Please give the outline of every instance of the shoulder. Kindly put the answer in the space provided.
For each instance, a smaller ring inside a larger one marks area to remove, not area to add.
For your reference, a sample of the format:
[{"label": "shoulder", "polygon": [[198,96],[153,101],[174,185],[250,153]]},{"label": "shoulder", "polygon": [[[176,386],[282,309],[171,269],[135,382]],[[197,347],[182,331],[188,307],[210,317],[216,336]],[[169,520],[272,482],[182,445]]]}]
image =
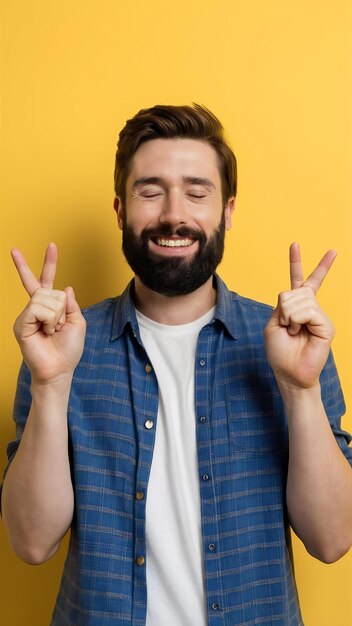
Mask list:
[{"label": "shoulder", "polygon": [[246,297],[240,295],[235,292],[230,292],[232,299],[232,303],[235,308],[242,309],[249,312],[253,310],[254,311],[260,314],[267,315],[271,315],[273,310],[273,306],[250,298]]},{"label": "shoulder", "polygon": [[219,276],[215,273],[216,287],[218,294],[218,307],[221,311],[226,312],[232,311],[249,315],[253,314],[267,317],[271,315],[274,308],[268,304],[240,295],[236,292],[232,291]]},{"label": "shoulder", "polygon": [[218,294],[216,317],[221,320],[233,337],[238,337],[241,333],[245,334],[262,333],[263,329],[272,315],[273,307],[269,305],[247,297],[242,296],[235,292],[230,290],[217,274],[216,277],[216,286]]},{"label": "shoulder", "polygon": [[82,313],[86,321],[86,336],[85,347],[93,348],[100,347],[102,345],[108,345],[112,336],[115,323],[116,311],[120,296],[115,297],[111,297],[82,309]]},{"label": "shoulder", "polygon": [[236,319],[238,324],[241,320],[247,326],[251,326],[259,324],[260,327],[264,327],[267,323],[272,315],[273,311],[273,306],[247,297],[242,296],[234,292],[230,292],[231,298],[231,308],[232,314]]},{"label": "shoulder", "polygon": [[108,318],[113,316],[117,304],[119,300],[120,296],[111,297],[82,309],[82,313],[88,324],[89,323],[94,323],[103,321]]}]

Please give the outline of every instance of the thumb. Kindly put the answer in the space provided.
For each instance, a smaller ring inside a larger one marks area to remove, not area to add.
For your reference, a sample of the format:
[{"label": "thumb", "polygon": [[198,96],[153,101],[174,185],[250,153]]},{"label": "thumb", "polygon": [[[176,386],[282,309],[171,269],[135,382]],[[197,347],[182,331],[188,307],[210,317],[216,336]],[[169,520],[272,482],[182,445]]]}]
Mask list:
[{"label": "thumb", "polygon": [[80,319],[82,316],[80,308],[75,298],[75,293],[72,287],[66,287],[64,290],[66,294],[66,316],[72,321],[75,319]]},{"label": "thumb", "polygon": [[273,309],[271,317],[268,322],[268,326],[280,326],[280,309],[277,305],[275,309]]},{"label": "thumb", "polygon": [[280,318],[279,320],[280,314],[279,309],[277,306],[273,311],[271,316],[266,325],[264,331],[264,337],[267,338],[271,333],[276,331],[276,329],[280,327]]}]

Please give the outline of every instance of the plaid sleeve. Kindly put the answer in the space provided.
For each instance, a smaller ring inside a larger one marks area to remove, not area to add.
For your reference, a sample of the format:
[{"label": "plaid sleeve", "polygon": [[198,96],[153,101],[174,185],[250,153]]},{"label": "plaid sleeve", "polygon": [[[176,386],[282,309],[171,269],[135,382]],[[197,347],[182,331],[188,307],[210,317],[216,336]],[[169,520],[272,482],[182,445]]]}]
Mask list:
[{"label": "plaid sleeve", "polygon": [[348,461],[352,466],[352,447],[349,445],[352,440],[351,434],[341,428],[341,417],[345,414],[346,408],[344,399],[337,371],[332,353],[330,352],[327,362],[321,374],[320,380],[322,393],[322,399],[331,427],[337,442],[341,450]]},{"label": "plaid sleeve", "polygon": [[[7,450],[8,462],[4,472],[4,477],[5,477],[10,464],[14,457],[19,445],[26,422],[29,412],[31,404],[31,395],[30,391],[31,377],[30,373],[24,362],[23,362],[20,369],[17,384],[14,406],[14,419],[16,427],[16,438],[8,444]],[[1,500],[2,485],[0,485],[0,498]]]}]

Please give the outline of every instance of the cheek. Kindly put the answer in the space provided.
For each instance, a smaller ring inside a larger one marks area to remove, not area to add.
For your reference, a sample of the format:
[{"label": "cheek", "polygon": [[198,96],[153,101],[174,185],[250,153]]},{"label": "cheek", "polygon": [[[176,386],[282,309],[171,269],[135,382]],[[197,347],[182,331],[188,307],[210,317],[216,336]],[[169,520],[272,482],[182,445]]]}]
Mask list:
[{"label": "cheek", "polygon": [[133,227],[136,231],[141,230],[151,225],[155,225],[158,221],[160,214],[160,208],[156,202],[143,202],[136,200],[127,206],[126,213],[126,221],[128,225]]},{"label": "cheek", "polygon": [[218,229],[221,223],[222,218],[222,214],[217,212],[214,215],[215,211],[211,215],[207,214],[209,215],[204,216],[204,218],[199,220],[199,224],[204,231],[207,235],[210,235],[214,233],[214,231]]},{"label": "cheek", "polygon": [[203,206],[199,204],[191,209],[189,213],[190,219],[201,226],[205,230],[210,231],[219,226],[221,219],[222,215],[222,211],[218,207],[208,206]]},{"label": "cheek", "polygon": [[134,233],[139,233],[145,226],[145,216],[140,212],[131,211],[129,208],[122,223],[123,227],[125,225],[133,229]]}]

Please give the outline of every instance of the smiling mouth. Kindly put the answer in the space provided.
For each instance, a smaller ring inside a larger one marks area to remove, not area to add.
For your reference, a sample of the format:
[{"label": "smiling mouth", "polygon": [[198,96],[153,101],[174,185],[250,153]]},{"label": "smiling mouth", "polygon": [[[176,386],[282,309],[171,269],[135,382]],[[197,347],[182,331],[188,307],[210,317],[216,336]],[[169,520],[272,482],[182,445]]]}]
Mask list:
[{"label": "smiling mouth", "polygon": [[179,247],[187,247],[191,246],[194,242],[196,240],[189,238],[184,238],[174,239],[162,237],[155,237],[157,238],[153,238],[153,242],[162,247],[174,247],[172,248]]}]

